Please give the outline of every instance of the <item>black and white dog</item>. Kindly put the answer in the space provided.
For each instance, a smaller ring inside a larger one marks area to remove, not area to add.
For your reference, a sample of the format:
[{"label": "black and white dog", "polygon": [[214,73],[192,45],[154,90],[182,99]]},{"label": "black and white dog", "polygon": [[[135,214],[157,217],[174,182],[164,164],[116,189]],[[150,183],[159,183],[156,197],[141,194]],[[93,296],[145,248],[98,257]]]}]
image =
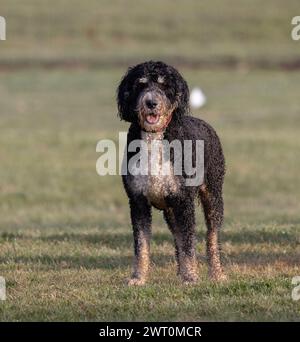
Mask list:
[{"label": "black and white dog", "polygon": [[[144,141],[150,152],[153,141],[158,142],[165,140],[169,142],[176,140],[183,142],[189,140],[194,143],[198,140],[204,141],[204,165],[203,182],[196,186],[186,186],[187,176],[183,169],[181,176],[174,173],[167,175],[135,175],[131,174],[123,175],[123,181],[129,200],[133,230],[135,259],[133,274],[129,282],[130,285],[141,285],[145,283],[149,267],[151,227],[151,206],[163,211],[164,217],[174,237],[176,259],[178,267],[178,273],[185,283],[194,283],[197,279],[195,248],[195,199],[200,198],[202,205],[207,227],[207,252],[209,268],[209,274],[212,280],[218,281],[225,279],[220,260],[219,233],[223,220],[223,206],[222,189],[225,171],[225,163],[221,145],[218,136],[212,127],[202,120],[189,116],[189,90],[186,82],[176,69],[162,62],[149,61],[135,66],[129,69],[118,87],[117,96],[119,114],[120,118],[131,123],[127,138],[127,147],[133,141],[139,139]],[[127,152],[127,162],[138,152]],[[170,152],[170,164],[174,166],[174,153]],[[196,149],[192,150],[193,165],[197,156]],[[161,158],[157,159],[158,168],[162,167]]]}]

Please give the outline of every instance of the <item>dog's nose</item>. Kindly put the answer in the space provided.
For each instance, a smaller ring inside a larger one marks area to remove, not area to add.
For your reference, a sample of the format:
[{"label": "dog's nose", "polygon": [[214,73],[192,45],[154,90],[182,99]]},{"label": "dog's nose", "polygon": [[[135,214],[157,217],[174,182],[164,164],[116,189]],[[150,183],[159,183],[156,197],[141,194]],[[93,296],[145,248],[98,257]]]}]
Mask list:
[{"label": "dog's nose", "polygon": [[146,106],[150,109],[154,109],[157,105],[158,103],[153,99],[147,99],[145,102]]}]

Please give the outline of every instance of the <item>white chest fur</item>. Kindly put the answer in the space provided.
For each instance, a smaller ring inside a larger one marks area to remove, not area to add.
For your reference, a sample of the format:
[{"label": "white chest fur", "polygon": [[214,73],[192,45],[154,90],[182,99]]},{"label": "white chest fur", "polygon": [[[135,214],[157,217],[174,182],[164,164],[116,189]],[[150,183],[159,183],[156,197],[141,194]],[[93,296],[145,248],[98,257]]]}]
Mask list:
[{"label": "white chest fur", "polygon": [[148,199],[150,203],[159,209],[163,209],[166,208],[165,198],[170,195],[175,194],[179,188],[179,184],[178,180],[174,175],[174,171],[169,159],[164,157],[163,133],[151,133],[142,131],[142,140],[146,143],[146,147],[148,152],[148,174],[146,177],[143,188],[143,193]]}]

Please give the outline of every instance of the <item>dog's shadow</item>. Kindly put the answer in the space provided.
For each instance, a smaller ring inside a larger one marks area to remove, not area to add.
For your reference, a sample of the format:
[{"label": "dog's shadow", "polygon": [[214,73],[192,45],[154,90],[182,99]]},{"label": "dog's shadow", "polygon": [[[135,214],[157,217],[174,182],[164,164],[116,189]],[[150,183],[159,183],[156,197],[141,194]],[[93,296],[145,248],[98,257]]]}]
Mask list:
[{"label": "dog's shadow", "polygon": [[[223,254],[225,264],[234,264],[251,266],[253,267],[258,264],[262,266],[281,262],[293,266],[299,266],[300,255],[297,251],[297,247],[299,243],[291,232],[283,233],[279,231],[265,232],[262,234],[259,230],[252,231],[249,230],[245,231],[233,232],[231,231],[222,233],[222,243],[229,242],[234,245],[240,245],[244,243],[249,243],[254,245],[258,243],[274,243],[282,245],[282,252],[272,252],[268,253],[246,250],[248,251],[238,252],[233,249],[230,253],[226,253],[226,248]],[[113,269],[122,269],[130,267],[133,261],[133,257],[132,253],[111,255],[87,255],[78,252],[72,255],[66,253],[57,256],[49,254],[33,255],[21,255],[9,256],[9,260],[15,263],[32,264],[36,265],[41,268],[50,269],[71,268],[102,269],[106,270]],[[59,248],[59,244],[67,241],[78,243],[91,244],[93,249],[98,247],[100,252],[103,248],[118,250],[126,249],[131,251],[133,249],[132,234],[129,232],[119,233],[103,232],[101,233],[67,233],[33,237],[25,234],[4,234],[0,235],[1,240],[13,240],[17,239],[30,240],[39,240],[44,242],[48,242]],[[163,253],[155,251],[151,254],[151,259],[154,264],[162,267],[175,262],[174,253]],[[151,243],[158,246],[166,243],[173,244],[173,239],[171,234],[166,229],[166,232],[154,232]],[[197,249],[200,253],[199,260],[202,263],[206,261],[204,248],[205,232],[201,231],[197,235],[198,240]],[[295,253],[286,253],[284,249],[284,245],[295,246]],[[0,263],[7,263],[8,261],[6,257],[0,257]]]},{"label": "dog's shadow", "polygon": [[[83,243],[88,245],[91,244],[93,249],[98,247],[100,252],[104,248],[114,249],[115,250],[130,249],[130,253],[119,255],[105,255],[105,253],[96,256],[80,253],[71,255],[66,253],[56,256],[51,254],[29,255],[10,255],[9,258],[4,257],[0,257],[0,263],[12,262],[16,263],[36,265],[40,268],[49,269],[68,268],[105,269],[103,270],[115,269],[119,269],[131,267],[133,260],[133,239],[131,233],[118,233],[114,234],[110,233],[89,234],[81,233],[67,233],[33,237],[29,235],[20,233],[4,233],[0,235],[0,246],[2,240],[10,241],[19,240],[31,240],[48,242],[59,248],[59,244],[65,242]],[[156,252],[151,255],[151,260],[155,265],[164,266],[168,263],[175,261],[175,258],[171,255]],[[172,243],[172,237],[166,233],[156,233],[153,243],[160,244],[167,242]]]}]

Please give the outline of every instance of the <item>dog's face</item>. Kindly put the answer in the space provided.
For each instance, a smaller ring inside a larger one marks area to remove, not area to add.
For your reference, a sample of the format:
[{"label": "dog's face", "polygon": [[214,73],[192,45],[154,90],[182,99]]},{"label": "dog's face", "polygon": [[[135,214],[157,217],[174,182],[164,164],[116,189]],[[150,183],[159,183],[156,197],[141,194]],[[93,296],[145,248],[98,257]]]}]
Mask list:
[{"label": "dog's face", "polygon": [[176,106],[176,100],[174,101],[167,96],[165,81],[166,82],[164,75],[147,75],[137,79],[135,82],[135,89],[137,90],[136,99],[136,112],[140,126],[146,131],[156,132],[161,131],[167,126],[171,119],[173,111]]},{"label": "dog's face", "polygon": [[188,111],[188,105],[189,93],[187,85],[185,81],[176,69],[161,62],[154,62],[150,61],[130,68],[120,83],[118,90],[118,108],[121,119],[131,122],[137,122],[143,130],[151,132],[158,132],[164,130],[172,119],[177,120]]}]

